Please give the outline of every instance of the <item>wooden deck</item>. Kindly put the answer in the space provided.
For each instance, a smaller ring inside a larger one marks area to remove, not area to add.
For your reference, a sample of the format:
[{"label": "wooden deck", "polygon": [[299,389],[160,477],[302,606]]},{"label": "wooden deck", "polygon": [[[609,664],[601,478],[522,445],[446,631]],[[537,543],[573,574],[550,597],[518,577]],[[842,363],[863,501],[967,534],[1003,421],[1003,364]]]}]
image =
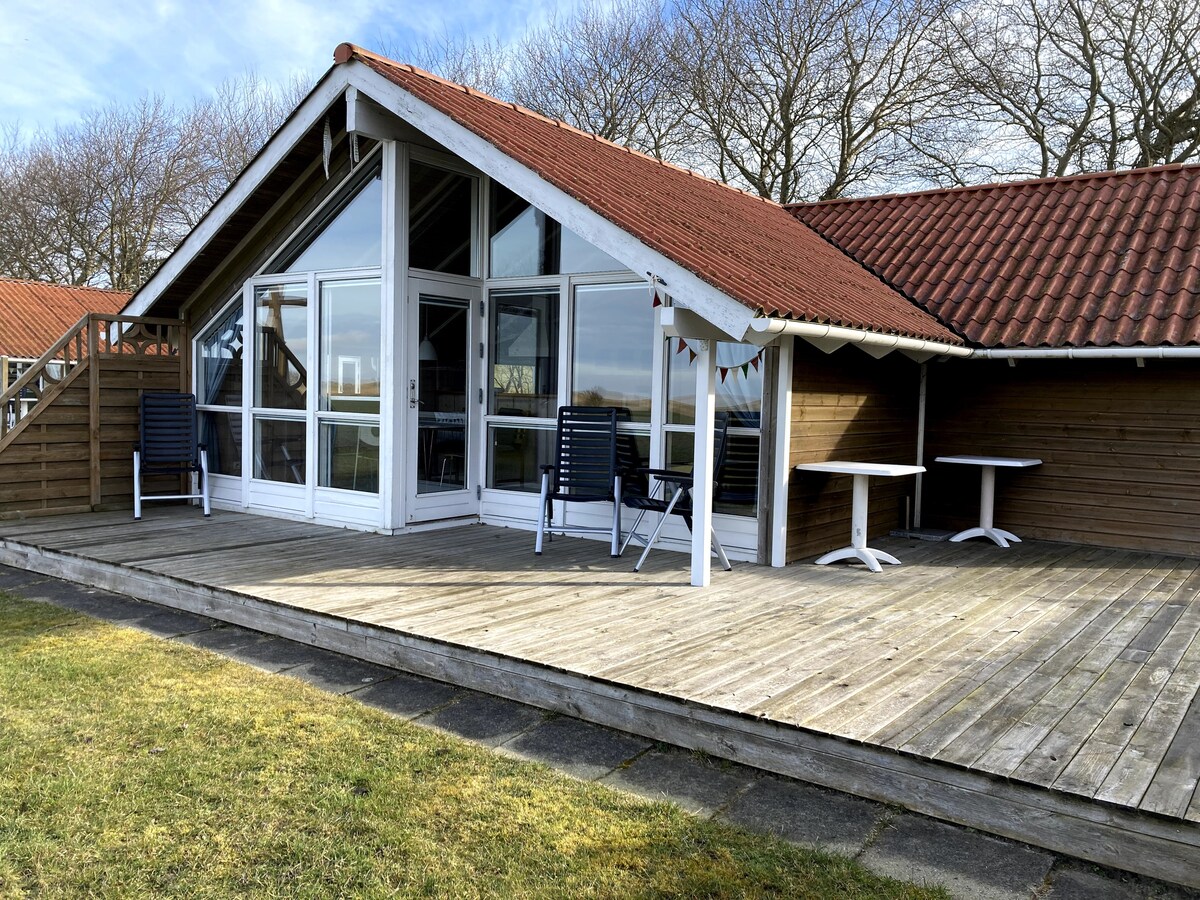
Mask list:
[{"label": "wooden deck", "polygon": [[779,570],[744,564],[714,575],[711,589],[690,588],[685,556],[657,550],[641,574],[594,542],[557,537],[539,560],[529,533],[477,525],[392,538],[225,512],[205,521],[192,509],[157,507],[135,524],[127,513],[100,513],[0,524],[0,561],[201,612],[592,719],[1119,867],[1200,887],[1200,560],[1046,543],[1026,543],[1005,551],[990,545],[880,541],[905,563],[874,576],[861,567],[792,566]]}]

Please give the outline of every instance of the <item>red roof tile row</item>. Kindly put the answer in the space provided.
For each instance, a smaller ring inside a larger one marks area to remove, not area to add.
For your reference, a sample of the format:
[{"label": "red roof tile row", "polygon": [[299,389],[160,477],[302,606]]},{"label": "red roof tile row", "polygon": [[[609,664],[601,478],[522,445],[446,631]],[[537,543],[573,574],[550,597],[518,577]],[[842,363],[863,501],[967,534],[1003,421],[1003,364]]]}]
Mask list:
[{"label": "red roof tile row", "polygon": [[682,266],[733,299],[762,314],[959,344],[959,337],[824,240],[780,206],[595,137],[510,104],[343,43],[334,57],[340,64],[355,58],[425,103],[454,120],[658,252]]},{"label": "red roof tile row", "polygon": [[1173,166],[792,206],[791,213],[969,340],[985,347],[1183,346],[1200,344],[1200,166]]},{"label": "red roof tile row", "polygon": [[130,293],[86,287],[77,287],[23,280],[0,279],[0,356],[37,359],[87,313],[118,313],[130,299]]}]

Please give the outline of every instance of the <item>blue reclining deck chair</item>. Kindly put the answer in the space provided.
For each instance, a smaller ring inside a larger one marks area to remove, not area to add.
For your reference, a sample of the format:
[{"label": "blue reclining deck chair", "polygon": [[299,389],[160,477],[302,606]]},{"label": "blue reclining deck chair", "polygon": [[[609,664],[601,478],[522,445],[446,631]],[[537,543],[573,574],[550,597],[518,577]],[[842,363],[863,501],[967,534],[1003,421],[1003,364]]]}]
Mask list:
[{"label": "blue reclining deck chair", "polygon": [[[141,520],[143,500],[202,499],[204,516],[211,516],[207,450],[197,439],[196,397],[192,394],[180,393],[144,393],[140,400],[140,441],[134,452],[134,519]],[[158,494],[143,497],[141,483],[142,475],[189,475],[194,472],[200,474],[200,492],[192,494]]]},{"label": "blue reclining deck chair", "polygon": [[[691,472],[667,469],[639,468],[638,472],[652,480],[654,486],[648,490],[628,492],[623,499],[625,505],[639,512],[620,550],[622,554],[631,541],[636,540],[644,545],[644,549],[633,570],[639,572],[671,514],[682,517],[690,533],[693,528],[693,508],[691,492],[694,482]],[[714,469],[716,480],[713,491],[717,497],[721,496],[720,486],[722,473],[729,458],[730,436],[728,432],[729,418],[728,413],[718,412],[715,417],[714,438]],[[732,567],[714,528],[710,532],[712,547],[722,567],[728,572]],[[648,537],[637,531],[648,512],[661,515],[657,525]]]},{"label": "blue reclining deck chair", "polygon": [[[544,534],[548,532],[569,533],[611,533],[611,556],[619,556],[622,474],[618,464],[617,435],[618,409],[611,407],[564,406],[559,409],[553,464],[541,465],[542,477],[535,554],[542,555]],[[556,500],[575,503],[592,502],[613,502],[613,518],[611,528],[594,526],[553,524],[553,507]]]}]

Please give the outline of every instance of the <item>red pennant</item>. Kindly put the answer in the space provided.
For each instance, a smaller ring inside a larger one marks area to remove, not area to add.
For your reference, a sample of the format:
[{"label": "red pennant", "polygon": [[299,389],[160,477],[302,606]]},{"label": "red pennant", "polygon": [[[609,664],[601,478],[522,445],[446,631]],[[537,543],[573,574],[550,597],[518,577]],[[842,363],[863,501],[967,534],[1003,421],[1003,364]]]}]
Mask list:
[{"label": "red pennant", "polygon": [[720,379],[723,384],[726,380],[729,373],[729,369],[721,366],[718,370],[720,374]]},{"label": "red pennant", "polygon": [[752,365],[756,372],[757,370],[758,372],[760,363],[761,353],[757,356],[756,356],[750,361],[750,365]]},{"label": "red pennant", "polygon": [[653,293],[652,304],[652,308],[656,308],[663,305],[661,300],[656,290]]},{"label": "red pennant", "polygon": [[[680,337],[676,353],[682,353],[685,349],[689,349],[685,339],[681,338]],[[693,356],[694,359],[694,353]]]}]

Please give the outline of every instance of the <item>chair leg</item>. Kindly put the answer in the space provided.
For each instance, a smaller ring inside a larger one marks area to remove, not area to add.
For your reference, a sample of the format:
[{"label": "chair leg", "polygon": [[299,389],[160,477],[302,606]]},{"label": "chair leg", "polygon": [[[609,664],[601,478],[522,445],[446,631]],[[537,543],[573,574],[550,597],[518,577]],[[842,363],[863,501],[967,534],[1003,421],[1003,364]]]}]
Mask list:
[{"label": "chair leg", "polygon": [[140,454],[140,450],[134,450],[133,457],[133,480],[134,502],[134,517],[135,521],[140,520],[142,515],[141,504],[141,496],[140,473],[141,467]]},{"label": "chair leg", "polygon": [[200,452],[200,461],[202,485],[201,489],[203,508],[203,513],[205,517],[211,517],[211,509],[209,483],[209,475],[207,451],[202,449]]},{"label": "chair leg", "polygon": [[537,533],[535,545],[535,555],[541,555],[543,551],[543,539],[550,512],[548,508],[549,480],[549,473],[543,473],[539,497],[539,509]]},{"label": "chair leg", "polygon": [[683,492],[682,490],[676,490],[661,517],[650,537],[647,541],[646,546],[634,568],[635,573],[639,571],[673,511]]},{"label": "chair leg", "polygon": [[620,476],[616,476],[614,483],[614,511],[613,516],[611,549],[610,554],[612,558],[617,558],[621,555],[620,542],[620,535],[622,500],[622,480]]},{"label": "chair leg", "polygon": [[640,509],[636,518],[620,549],[619,553],[622,554],[635,537],[644,541],[637,532],[648,510]]},{"label": "chair leg", "polygon": [[712,544],[718,558],[725,571],[730,571],[732,567],[714,528],[710,532]]}]

